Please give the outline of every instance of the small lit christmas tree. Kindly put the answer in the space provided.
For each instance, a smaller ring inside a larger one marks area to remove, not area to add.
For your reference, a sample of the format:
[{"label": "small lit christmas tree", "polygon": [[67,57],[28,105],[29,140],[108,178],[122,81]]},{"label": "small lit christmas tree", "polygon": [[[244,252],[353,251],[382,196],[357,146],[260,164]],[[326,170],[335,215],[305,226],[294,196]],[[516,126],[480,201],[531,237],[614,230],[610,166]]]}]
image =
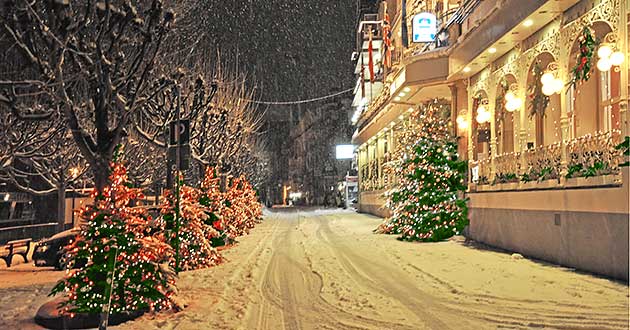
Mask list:
[{"label": "small lit christmas tree", "polygon": [[249,182],[243,176],[232,180],[224,196],[224,206],[222,214],[230,231],[230,235],[236,237],[248,234],[250,229],[254,228],[255,224],[261,219],[262,211],[262,207],[258,201],[256,194]]},{"label": "small lit christmas tree", "polygon": [[158,228],[151,227],[153,221],[144,208],[131,207],[134,201],[144,198],[141,191],[129,186],[125,167],[119,163],[111,163],[110,186],[105,188],[102,195],[98,197],[94,191],[95,203],[82,209],[79,213],[84,222],[80,236],[70,247],[71,261],[86,260],[86,266],[77,270],[69,270],[67,277],[57,283],[50,295],[65,294],[67,299],[62,305],[62,312],[71,316],[75,313],[88,313],[93,314],[106,312],[111,297],[110,314],[150,310],[170,309],[173,305],[173,299],[175,278],[168,264],[172,257],[172,250]]},{"label": "small lit christmas tree", "polygon": [[[176,221],[175,198],[171,192],[167,191],[164,196],[162,207],[162,218],[170,245],[174,248],[179,244],[179,249],[175,249],[179,255],[177,257],[179,261],[177,266],[178,270],[190,270],[208,267],[222,263],[222,258],[218,251],[215,250],[212,244],[212,240],[222,235],[213,226],[213,220],[209,215],[209,210],[199,203],[201,190],[183,185],[180,188],[179,214],[180,218],[180,225],[176,231]],[[175,267],[174,259],[170,266]]]},{"label": "small lit christmas tree", "polygon": [[214,167],[207,167],[204,178],[201,184],[201,192],[199,198],[199,203],[203,206],[208,217],[208,221],[218,233],[218,236],[212,238],[211,241],[213,247],[222,246],[231,243],[232,239],[229,235],[221,212],[225,209],[223,192],[222,194],[220,187],[220,179],[218,176]]},{"label": "small lit christmas tree", "polygon": [[466,201],[460,197],[460,192],[465,191],[464,178],[468,165],[463,161],[458,160],[457,145],[453,141],[449,131],[448,118],[448,103],[435,100],[421,106],[412,113],[405,129],[399,137],[394,153],[394,159],[399,160],[387,171],[398,178],[398,182],[391,187],[387,193],[388,205],[392,210],[392,215],[376,230],[384,233],[399,234],[401,240],[439,241],[460,233],[468,223]]}]

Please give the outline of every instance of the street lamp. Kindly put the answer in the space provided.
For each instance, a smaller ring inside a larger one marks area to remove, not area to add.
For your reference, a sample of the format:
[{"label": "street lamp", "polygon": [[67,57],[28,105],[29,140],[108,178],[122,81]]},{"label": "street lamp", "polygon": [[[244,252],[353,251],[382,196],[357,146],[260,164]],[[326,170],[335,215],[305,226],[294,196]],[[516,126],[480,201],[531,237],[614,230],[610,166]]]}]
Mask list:
[{"label": "street lamp", "polygon": [[74,179],[75,181],[78,177],[80,173],[80,169],[77,165],[77,167],[74,167],[69,170],[71,176],[72,188],[72,196],[71,215],[72,225],[74,228],[75,224],[75,205],[76,189],[74,183]]}]

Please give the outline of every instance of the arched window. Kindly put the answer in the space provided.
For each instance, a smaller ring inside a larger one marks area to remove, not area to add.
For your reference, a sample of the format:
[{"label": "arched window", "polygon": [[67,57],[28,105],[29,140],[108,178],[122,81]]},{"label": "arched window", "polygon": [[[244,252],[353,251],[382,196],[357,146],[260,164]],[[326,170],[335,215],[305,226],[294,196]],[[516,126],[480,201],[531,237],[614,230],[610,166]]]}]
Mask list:
[{"label": "arched window", "polygon": [[560,99],[560,95],[556,93],[549,96],[544,95],[541,89],[542,85],[541,78],[544,73],[550,68],[550,64],[555,63],[555,58],[549,53],[545,52],[538,55],[529,68],[527,80],[527,86],[526,109],[528,118],[527,129],[527,148],[552,144],[561,140],[561,133],[560,120],[561,116]]},{"label": "arched window", "polygon": [[471,130],[473,147],[474,147],[473,160],[478,160],[487,159],[490,155],[490,116],[488,113],[487,117],[479,113],[489,112],[488,106],[487,101],[488,103],[487,93],[484,91],[480,91],[473,97]]},{"label": "arched window", "polygon": [[497,87],[497,92],[495,102],[495,123],[497,142],[497,154],[509,153],[514,151],[515,131],[516,133],[514,120],[515,116],[513,112],[507,110],[506,106],[507,102],[506,95],[510,91],[510,87],[516,83],[516,79],[513,75],[509,74],[500,80],[499,84]]},{"label": "arched window", "polygon": [[[620,73],[618,67],[614,67],[604,72],[598,70],[596,66],[597,60],[597,47],[592,62],[590,79],[583,81],[579,81],[567,90],[567,111],[570,122],[572,138],[600,131],[607,131],[620,128],[619,102],[620,90]],[[608,24],[603,22],[595,22],[591,27],[592,34],[598,42],[603,40],[611,30]],[[572,71],[578,61],[580,50],[580,44],[577,37],[571,49],[568,71],[572,79]]]}]

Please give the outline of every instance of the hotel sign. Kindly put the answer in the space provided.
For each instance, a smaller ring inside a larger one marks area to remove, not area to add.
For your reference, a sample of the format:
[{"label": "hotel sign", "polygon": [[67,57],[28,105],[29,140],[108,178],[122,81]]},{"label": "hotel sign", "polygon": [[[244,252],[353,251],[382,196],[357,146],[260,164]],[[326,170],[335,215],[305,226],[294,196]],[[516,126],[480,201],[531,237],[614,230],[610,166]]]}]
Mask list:
[{"label": "hotel sign", "polygon": [[419,43],[434,42],[437,32],[437,20],[435,15],[427,12],[423,12],[418,14],[413,17],[412,24],[412,33],[413,37],[412,39],[414,43]]}]

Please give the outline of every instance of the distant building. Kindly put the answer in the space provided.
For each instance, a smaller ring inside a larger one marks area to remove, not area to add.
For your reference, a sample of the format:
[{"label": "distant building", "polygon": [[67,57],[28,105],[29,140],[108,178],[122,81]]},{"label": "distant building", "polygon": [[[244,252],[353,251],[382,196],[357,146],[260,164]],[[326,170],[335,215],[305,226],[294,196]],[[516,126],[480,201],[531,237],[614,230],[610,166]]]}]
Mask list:
[{"label": "distant building", "polygon": [[338,191],[338,183],[345,180],[345,176],[351,167],[351,160],[337,160],[335,154],[335,146],[339,144],[349,144],[352,132],[349,117],[351,113],[350,100],[339,97],[311,108],[303,108],[297,121],[290,133],[289,179],[288,183],[294,192],[301,192],[304,203],[314,205],[336,205],[337,199],[343,194]]},{"label": "distant building", "polygon": [[[357,154],[360,186],[359,211],[388,216],[383,194],[396,178],[388,177],[384,171],[396,146],[396,138],[404,129],[410,108],[438,98],[450,103],[453,132],[457,135],[460,158],[469,160],[468,191],[470,214],[469,236],[485,243],[563,265],[628,280],[628,250],[629,182],[628,167],[616,167],[622,159],[615,148],[628,133],[628,18],[630,2],[621,0],[497,1],[407,0],[404,19],[400,0],[386,0],[373,15],[363,14],[357,30],[356,85],[354,102],[356,129],[352,140],[358,147]],[[391,66],[386,65],[387,46],[386,15],[391,19]],[[371,82],[369,78],[369,41],[371,33],[373,71],[384,73]],[[590,79],[572,84],[575,72],[584,73],[588,68]],[[435,22],[434,41],[413,43],[431,34],[433,18]],[[585,45],[590,36],[596,39],[598,44]]]}]

